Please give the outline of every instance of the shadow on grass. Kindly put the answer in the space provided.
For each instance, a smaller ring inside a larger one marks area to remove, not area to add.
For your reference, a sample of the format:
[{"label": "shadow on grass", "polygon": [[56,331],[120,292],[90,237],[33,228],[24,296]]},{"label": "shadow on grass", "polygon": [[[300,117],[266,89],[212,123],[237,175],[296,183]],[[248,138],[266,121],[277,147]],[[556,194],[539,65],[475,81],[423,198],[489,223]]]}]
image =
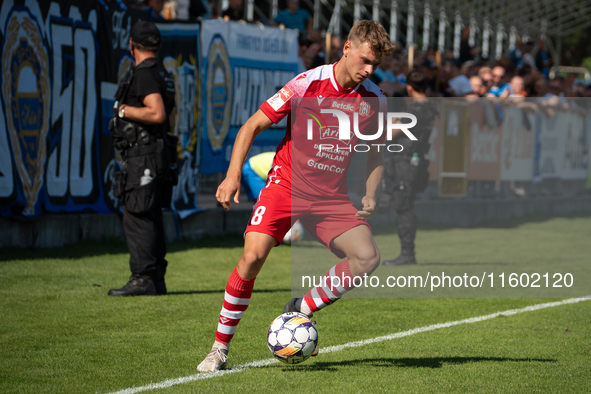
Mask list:
[{"label": "shadow on grass", "polygon": [[[108,238],[100,240],[88,240],[75,244],[57,248],[31,248],[27,249],[17,248],[0,248],[0,262],[7,261],[49,259],[76,259],[94,256],[118,254],[130,254],[125,241],[117,238]],[[222,249],[237,248],[241,248],[245,245],[241,234],[223,236],[221,237],[205,237],[201,239],[193,241],[177,241],[167,242],[167,247],[168,253],[180,252],[197,249],[206,248],[218,248]],[[127,261],[128,256],[124,256],[122,262]]]},{"label": "shadow on grass", "polygon": [[554,363],[558,361],[554,359],[524,358],[492,357],[428,357],[424,358],[374,358],[351,360],[335,362],[318,362],[306,365],[287,367],[283,367],[283,371],[290,371],[299,372],[304,371],[309,372],[324,371],[338,371],[339,367],[354,366],[385,367],[410,368],[441,368],[446,364],[452,365],[465,364],[477,362],[539,362]]},{"label": "shadow on grass", "polygon": [[447,262],[447,263],[440,262],[423,263],[419,262],[417,266],[463,266],[482,265],[486,266],[491,265],[489,266],[508,265],[515,265],[514,263],[500,262],[471,262],[451,263]]},{"label": "shadow on grass", "polygon": [[[518,218],[502,219],[490,219],[484,220],[473,226],[457,226],[446,224],[435,224],[420,221],[418,224],[418,230],[439,230],[462,229],[480,229],[484,228],[497,229],[508,229],[515,228],[524,224],[542,223],[559,218],[567,219],[584,218],[591,218],[591,213],[582,212],[562,215],[552,215],[541,213],[528,214]],[[372,231],[374,235],[393,235],[397,236],[397,222],[394,222],[389,225],[378,225],[372,226]],[[416,210],[421,209],[417,206]]]},{"label": "shadow on grass", "polygon": [[[225,293],[225,289],[214,289],[210,290],[204,290],[186,291],[168,292],[167,294],[168,296],[177,295],[183,295],[204,294],[208,294]],[[275,289],[257,289],[253,289],[253,293],[274,293],[291,292],[291,288]]]},{"label": "shadow on grass", "polygon": [[[52,259],[76,259],[86,257],[115,254],[129,254],[125,241],[117,238],[107,238],[100,240],[88,240],[76,244],[53,248],[33,248],[25,249],[13,247],[9,248],[0,248],[0,262],[24,260]],[[241,234],[234,234],[221,237],[205,237],[200,240],[167,242],[168,252],[172,253],[205,248],[215,248],[226,249],[243,247],[244,241]],[[591,218],[591,214],[578,214],[553,216],[541,214],[535,214],[506,220],[492,220],[483,222],[469,229],[484,228],[510,229],[528,223],[541,223],[557,218]],[[393,241],[398,242],[397,226],[394,222],[391,226],[373,226],[373,235],[393,235]],[[438,225],[426,223],[419,223],[418,230],[447,230],[461,227],[445,225]],[[300,247],[307,248],[326,248],[322,245],[315,242],[308,237]]]}]

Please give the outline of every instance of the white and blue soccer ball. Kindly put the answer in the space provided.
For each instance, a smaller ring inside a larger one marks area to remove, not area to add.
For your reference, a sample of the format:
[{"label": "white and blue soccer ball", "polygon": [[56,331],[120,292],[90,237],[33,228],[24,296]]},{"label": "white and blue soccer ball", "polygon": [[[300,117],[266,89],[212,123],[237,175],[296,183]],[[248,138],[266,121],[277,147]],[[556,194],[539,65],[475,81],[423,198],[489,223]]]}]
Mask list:
[{"label": "white and blue soccer ball", "polygon": [[301,221],[296,221],[292,227],[286,234],[282,242],[288,244],[292,244],[300,241],[304,238],[303,237],[305,231],[303,225],[299,222]]},{"label": "white and blue soccer ball", "polygon": [[281,315],[275,319],[268,329],[267,338],[267,343],[270,350],[274,357],[285,363],[292,364],[297,364],[302,362],[309,358],[318,344],[318,335],[317,330],[314,324],[306,315],[296,312],[288,312]]}]

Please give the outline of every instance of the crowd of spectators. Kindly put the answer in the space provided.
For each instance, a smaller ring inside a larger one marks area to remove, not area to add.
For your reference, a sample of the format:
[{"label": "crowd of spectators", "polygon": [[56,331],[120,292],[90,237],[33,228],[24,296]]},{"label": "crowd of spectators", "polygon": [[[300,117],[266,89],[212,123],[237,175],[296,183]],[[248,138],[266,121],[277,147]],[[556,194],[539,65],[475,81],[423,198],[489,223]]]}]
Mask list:
[{"label": "crowd of spectators", "polygon": [[[576,79],[576,75],[560,76],[550,79],[551,60],[544,40],[540,39],[535,43],[530,39],[517,39],[515,45],[498,60],[491,60],[480,55],[479,48],[469,45],[470,27],[465,27],[461,33],[459,57],[454,57],[452,50],[441,55],[441,60],[437,63],[437,51],[432,47],[425,51],[413,51],[412,68],[424,71],[429,81],[428,97],[534,97],[546,99],[553,105],[566,104],[569,98],[591,97],[591,83]],[[309,12],[299,7],[299,0],[286,0],[287,7],[279,12],[271,24],[299,30],[299,72],[339,60],[344,40],[332,35],[328,54],[326,48],[327,39],[320,30],[312,30],[313,18]],[[123,0],[129,7],[138,8],[150,7],[155,19],[175,19],[178,5],[181,1],[188,5],[189,17],[206,19],[222,17],[232,20],[245,20],[244,0],[229,0],[229,8],[219,11],[217,0]],[[371,78],[389,97],[406,96],[406,75],[410,72],[408,54],[399,44],[394,54],[384,59]]]},{"label": "crowd of spectators", "polygon": [[[533,97],[549,99],[554,97],[565,98],[591,97],[591,83],[577,79],[575,73],[564,77],[558,75],[553,79],[549,79],[549,71],[552,64],[545,47],[544,41],[540,40],[536,50],[531,41],[518,40],[515,47],[497,60],[480,57],[476,48],[461,49],[459,58],[454,57],[451,51],[444,54],[439,65],[436,61],[436,52],[433,47],[425,52],[414,51],[413,68],[422,70],[427,76],[429,88],[428,95],[434,97]],[[405,96],[404,76],[409,73],[409,62],[404,50],[399,46],[397,51],[388,59],[383,62],[373,75],[373,79],[388,96]]]}]

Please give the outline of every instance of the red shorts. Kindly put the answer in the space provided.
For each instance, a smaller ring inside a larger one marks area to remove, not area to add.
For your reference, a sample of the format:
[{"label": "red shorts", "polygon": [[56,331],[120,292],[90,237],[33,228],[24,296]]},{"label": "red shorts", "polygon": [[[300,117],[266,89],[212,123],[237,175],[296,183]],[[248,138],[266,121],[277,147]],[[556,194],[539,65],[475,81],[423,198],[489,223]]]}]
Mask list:
[{"label": "red shorts", "polygon": [[267,234],[275,238],[279,245],[295,221],[300,220],[306,231],[340,258],[346,257],[341,251],[331,249],[331,241],[340,235],[351,229],[360,225],[370,226],[365,219],[356,216],[357,210],[346,196],[340,199],[320,199],[312,201],[299,199],[292,196],[290,187],[286,182],[270,182],[261,192],[257,201],[254,205],[245,233],[256,232]]}]

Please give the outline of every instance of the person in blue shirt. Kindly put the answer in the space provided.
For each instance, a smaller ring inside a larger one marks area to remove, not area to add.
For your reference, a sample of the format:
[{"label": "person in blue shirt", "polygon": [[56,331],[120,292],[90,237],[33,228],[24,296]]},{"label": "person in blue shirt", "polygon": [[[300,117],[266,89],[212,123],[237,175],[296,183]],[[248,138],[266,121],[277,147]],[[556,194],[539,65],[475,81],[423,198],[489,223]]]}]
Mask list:
[{"label": "person in blue shirt", "polygon": [[309,12],[305,10],[299,8],[299,0],[287,0],[287,8],[279,12],[275,18],[275,22],[278,24],[283,24],[286,28],[293,29],[297,29],[302,32],[312,29],[313,19]]},{"label": "person in blue shirt", "polygon": [[502,66],[497,66],[492,69],[492,75],[493,85],[489,91],[488,96],[493,97],[509,97],[512,93],[511,86],[507,83],[503,81],[505,74],[505,70]]},{"label": "person in blue shirt", "polygon": [[152,10],[151,15],[152,20],[157,22],[165,19],[162,15],[162,11],[164,7],[164,0],[147,0],[147,4],[151,9]]},{"label": "person in blue shirt", "polygon": [[552,61],[548,53],[545,48],[545,41],[541,39],[538,42],[538,50],[536,54],[535,59],[536,68],[548,79],[549,77],[549,71],[552,64]]}]

